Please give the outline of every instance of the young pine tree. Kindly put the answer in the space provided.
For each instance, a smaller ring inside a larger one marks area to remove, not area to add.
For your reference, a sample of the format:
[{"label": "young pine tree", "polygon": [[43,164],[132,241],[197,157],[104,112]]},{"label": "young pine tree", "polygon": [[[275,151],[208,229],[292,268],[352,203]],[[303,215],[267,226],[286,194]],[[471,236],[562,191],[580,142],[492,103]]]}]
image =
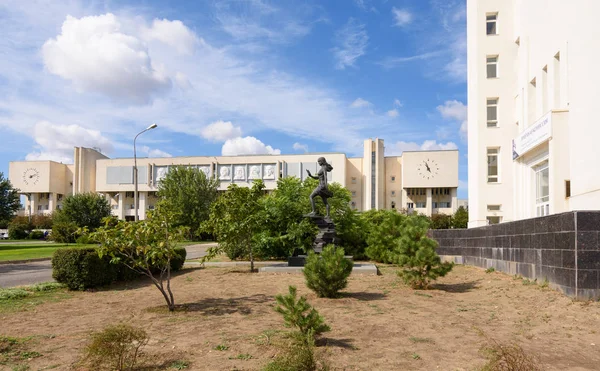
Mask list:
[{"label": "young pine tree", "polygon": [[316,293],[320,297],[334,298],[338,296],[340,290],[344,289],[347,285],[347,279],[351,272],[353,267],[353,262],[345,258],[343,248],[337,248],[333,245],[329,245],[325,247],[320,255],[313,252],[309,252],[303,272],[306,280],[307,286]]},{"label": "young pine tree", "polygon": [[394,263],[400,267],[399,275],[409,284],[414,288],[422,289],[428,287],[430,281],[446,275],[452,268],[454,264],[447,262],[442,263],[440,257],[436,252],[437,242],[426,235],[429,228],[429,224],[426,218],[422,216],[411,216],[406,218],[401,227],[401,236],[393,253],[393,257]]},{"label": "young pine tree", "polygon": [[275,311],[283,315],[284,320],[287,327],[296,327],[305,338],[307,342],[314,340],[314,336],[325,332],[330,331],[330,327],[324,323],[323,317],[312,307],[308,304],[305,297],[301,295],[300,299],[296,300],[297,294],[297,290],[295,286],[289,286],[289,294],[285,295],[276,295],[277,306]]}]

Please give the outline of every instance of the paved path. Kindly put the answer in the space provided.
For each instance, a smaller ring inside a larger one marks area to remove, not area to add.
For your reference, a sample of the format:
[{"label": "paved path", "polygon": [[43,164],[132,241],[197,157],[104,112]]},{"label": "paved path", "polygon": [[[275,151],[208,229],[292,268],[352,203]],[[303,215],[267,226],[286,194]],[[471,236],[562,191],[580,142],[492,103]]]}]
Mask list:
[{"label": "paved path", "polygon": [[[44,282],[53,281],[51,263],[49,259],[44,261],[12,264],[0,264],[0,288],[15,287],[13,286],[28,285]],[[195,259],[200,258],[206,255],[206,249],[216,245],[216,243],[209,243],[207,244],[199,244],[186,246],[187,255],[187,259]]]}]

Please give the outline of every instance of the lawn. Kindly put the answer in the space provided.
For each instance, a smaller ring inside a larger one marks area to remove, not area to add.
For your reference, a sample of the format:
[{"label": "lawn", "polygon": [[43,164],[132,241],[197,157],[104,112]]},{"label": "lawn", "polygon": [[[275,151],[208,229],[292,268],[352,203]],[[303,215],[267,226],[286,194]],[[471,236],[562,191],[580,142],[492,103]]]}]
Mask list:
[{"label": "lawn", "polygon": [[497,344],[518,344],[529,357],[535,357],[544,370],[594,370],[600,363],[600,335],[600,302],[577,302],[543,285],[495,272],[488,273],[475,267],[458,266],[429,290],[416,291],[404,285],[391,267],[383,267],[379,276],[352,275],[340,299],[319,298],[306,288],[302,274],[253,273],[226,268],[185,269],[173,278],[172,285],[178,309],[170,314],[159,292],[146,280],[115,285],[95,292],[73,292],[72,296],[2,313],[2,336],[21,339],[19,351],[40,355],[29,360],[14,359],[10,366],[27,365],[32,370],[50,366],[57,369],[76,369],[91,331],[98,331],[109,325],[123,322],[144,328],[151,338],[141,357],[148,370],[167,369],[174,364],[188,364],[190,370],[260,370],[282,350],[278,345],[286,330],[281,316],[274,311],[274,295],[287,292],[288,285],[294,285],[323,316],[331,328],[317,343],[317,355],[334,370],[481,370],[491,352],[485,350]]},{"label": "lawn", "polygon": [[50,258],[55,250],[66,247],[75,247],[79,248],[96,246],[97,245],[68,244],[64,244],[48,242],[41,243],[39,242],[32,243],[24,242],[21,244],[0,244],[0,261],[23,260],[45,258]]}]

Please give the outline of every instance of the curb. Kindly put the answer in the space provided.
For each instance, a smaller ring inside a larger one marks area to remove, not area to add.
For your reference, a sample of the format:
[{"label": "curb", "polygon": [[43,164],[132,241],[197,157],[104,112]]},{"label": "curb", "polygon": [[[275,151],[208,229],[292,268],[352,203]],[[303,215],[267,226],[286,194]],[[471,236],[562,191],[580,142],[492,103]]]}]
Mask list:
[{"label": "curb", "polygon": [[34,262],[46,261],[50,261],[52,259],[50,258],[37,258],[33,259],[15,260],[4,261],[0,261],[0,265],[13,264],[20,264]]}]

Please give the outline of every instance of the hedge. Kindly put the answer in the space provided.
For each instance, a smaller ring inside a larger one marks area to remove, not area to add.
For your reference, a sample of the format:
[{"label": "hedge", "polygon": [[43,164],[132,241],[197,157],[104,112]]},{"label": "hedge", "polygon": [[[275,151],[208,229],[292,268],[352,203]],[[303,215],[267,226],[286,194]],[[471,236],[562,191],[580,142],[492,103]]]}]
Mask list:
[{"label": "hedge", "polygon": [[[57,282],[65,284],[71,290],[84,290],[104,286],[117,281],[126,281],[133,280],[141,275],[122,264],[110,264],[110,257],[106,256],[100,259],[95,248],[63,248],[55,251],[52,258],[53,277]],[[186,250],[182,246],[175,249],[177,256],[171,260],[171,271],[179,271],[183,266],[186,256]]]}]

